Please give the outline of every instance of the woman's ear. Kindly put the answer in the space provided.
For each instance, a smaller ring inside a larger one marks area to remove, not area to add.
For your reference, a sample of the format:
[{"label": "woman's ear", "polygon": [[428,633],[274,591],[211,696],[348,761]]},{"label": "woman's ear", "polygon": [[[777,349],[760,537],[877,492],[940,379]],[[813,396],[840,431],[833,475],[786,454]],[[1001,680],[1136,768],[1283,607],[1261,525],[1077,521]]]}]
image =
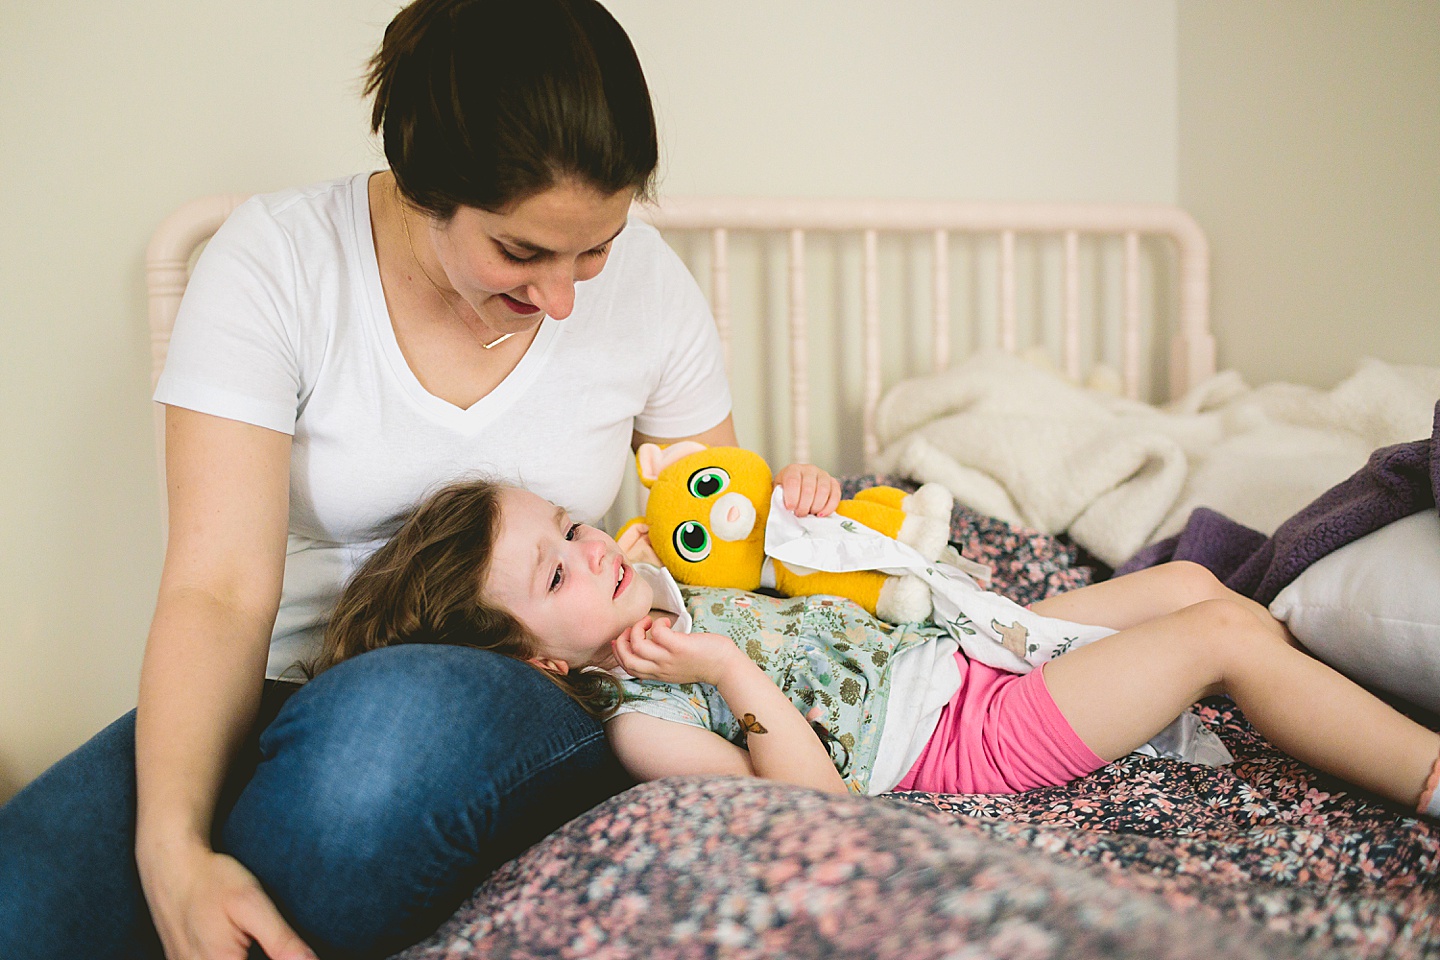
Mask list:
[{"label": "woman's ear", "polygon": [[562,676],[567,676],[570,670],[566,661],[540,656],[529,657],[527,662],[543,670]]}]

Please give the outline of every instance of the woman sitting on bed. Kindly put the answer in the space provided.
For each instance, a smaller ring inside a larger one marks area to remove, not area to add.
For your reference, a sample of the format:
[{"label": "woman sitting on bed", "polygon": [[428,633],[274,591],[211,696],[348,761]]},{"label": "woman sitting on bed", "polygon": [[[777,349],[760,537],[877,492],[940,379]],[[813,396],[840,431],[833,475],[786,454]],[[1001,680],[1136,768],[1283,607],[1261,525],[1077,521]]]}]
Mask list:
[{"label": "woman sitting on bed", "polygon": [[[590,521],[604,514],[619,487],[633,444],[656,438],[736,443],[719,340],[698,286],[652,227],[627,219],[632,201],[650,189],[657,161],[657,137],[646,83],[626,33],[595,0],[419,0],[396,14],[372,63],[367,84],[391,169],[255,198],[239,207],[206,248],[186,292],[156,399],[166,405],[169,543],[141,680],[139,707],[50,770],[0,810],[0,958],[98,957],[243,958],[253,941],[271,958],[386,955],[428,934],[495,866],[626,784],[597,722],[524,664],[480,650],[407,648],[355,660],[311,688],[284,671],[317,653],[326,619],[347,575],[392,530],[387,519],[444,482],[479,469],[526,482]],[[830,510],[839,488],[822,470],[793,466],[778,477],[801,512]]]},{"label": "woman sitting on bed", "polygon": [[[625,768],[639,780],[686,774],[753,775],[827,790],[878,793],[892,788],[957,793],[1007,793],[1066,783],[1136,749],[1204,695],[1228,694],[1275,745],[1322,770],[1432,817],[1439,815],[1440,735],[1417,724],[1296,647],[1284,627],[1260,605],[1227,589],[1198,564],[1170,563],[1052,597],[1030,607],[1043,616],[1117,630],[1022,674],[1003,673],[957,653],[959,684],[948,681],[932,635],[922,640],[914,629],[871,630],[851,605],[704,596],[687,611],[674,580],[661,568],[633,562],[613,539],[529,491],[479,480],[445,488],[411,513],[397,535],[368,559],[342,594],[318,670],[390,643],[460,644],[492,650],[530,663],[599,717]],[[819,689],[832,691],[868,661],[886,668],[846,681],[862,700],[818,739],[804,710]],[[921,678],[947,683],[938,717],[920,722],[913,701],[932,698],[924,682],[897,692],[891,680],[905,660],[925,664]],[[859,729],[873,715],[880,721],[879,748],[854,756]],[[699,627],[737,628],[734,637],[672,629],[674,617],[687,626],[692,613]],[[766,633],[783,637],[782,647],[767,649]]]}]

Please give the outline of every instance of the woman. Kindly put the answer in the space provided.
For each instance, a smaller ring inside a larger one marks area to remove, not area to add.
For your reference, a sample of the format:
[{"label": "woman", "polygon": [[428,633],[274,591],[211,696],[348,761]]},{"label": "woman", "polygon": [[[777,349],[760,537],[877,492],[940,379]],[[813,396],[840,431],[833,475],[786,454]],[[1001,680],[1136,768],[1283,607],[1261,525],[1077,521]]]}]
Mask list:
[{"label": "woman", "polygon": [[[400,649],[360,658],[304,687],[283,679],[317,647],[329,609],[347,574],[391,528],[387,519],[440,483],[478,471],[523,482],[592,521],[612,500],[633,443],[691,438],[714,444],[736,443],[719,347],[699,290],[652,228],[626,220],[632,199],[648,195],[657,160],[655,128],[644,77],[625,33],[595,0],[419,0],[397,14],[372,62],[368,85],[391,170],[254,199],[238,209],[205,251],[188,288],[156,399],[166,404],[170,539],[142,672],[139,707],[39,779],[0,811],[0,956],[106,956],[243,957],[253,941],[270,957],[383,956],[427,934],[494,866],[625,784],[596,722],[526,667],[476,650]],[[832,510],[839,486],[816,468],[794,466],[777,477],[800,512]]]}]

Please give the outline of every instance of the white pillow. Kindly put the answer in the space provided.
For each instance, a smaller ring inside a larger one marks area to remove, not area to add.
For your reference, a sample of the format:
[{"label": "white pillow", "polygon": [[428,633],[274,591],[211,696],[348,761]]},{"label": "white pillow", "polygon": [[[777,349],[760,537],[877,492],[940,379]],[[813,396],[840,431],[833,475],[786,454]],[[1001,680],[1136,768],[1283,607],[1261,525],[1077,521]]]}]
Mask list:
[{"label": "white pillow", "polygon": [[1432,508],[1390,524],[1330,554],[1308,568],[1276,597],[1269,608],[1315,656],[1351,678],[1440,713],[1440,514]]}]

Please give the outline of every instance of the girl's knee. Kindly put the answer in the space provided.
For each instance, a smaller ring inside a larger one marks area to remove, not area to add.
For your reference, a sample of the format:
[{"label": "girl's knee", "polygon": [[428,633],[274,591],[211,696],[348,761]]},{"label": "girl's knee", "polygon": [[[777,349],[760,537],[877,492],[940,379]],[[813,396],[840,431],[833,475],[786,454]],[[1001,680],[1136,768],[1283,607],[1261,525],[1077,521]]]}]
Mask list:
[{"label": "girl's knee", "polygon": [[1184,612],[1195,620],[1195,629],[1187,632],[1186,640],[1214,654],[1222,664],[1235,656],[1245,656],[1248,651],[1252,651],[1256,642],[1268,641],[1269,637],[1253,614],[1239,601],[1228,598],[1206,599],[1187,607]]},{"label": "girl's knee", "polygon": [[1170,561],[1163,566],[1171,590],[1180,604],[1186,606],[1210,600],[1229,598],[1233,594],[1219,580],[1211,570],[1195,561]]}]

